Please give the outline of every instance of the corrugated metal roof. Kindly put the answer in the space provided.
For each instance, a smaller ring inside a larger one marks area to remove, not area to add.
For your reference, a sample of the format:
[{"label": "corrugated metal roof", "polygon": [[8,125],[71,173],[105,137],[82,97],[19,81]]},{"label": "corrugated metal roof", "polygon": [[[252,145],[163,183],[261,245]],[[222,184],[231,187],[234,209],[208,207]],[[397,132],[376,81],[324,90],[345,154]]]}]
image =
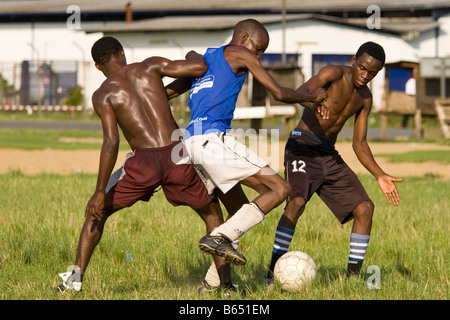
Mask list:
[{"label": "corrugated metal roof", "polygon": [[[93,32],[134,32],[157,31],[195,30],[217,30],[233,28],[237,22],[248,18],[252,18],[257,20],[263,24],[280,23],[282,18],[281,14],[261,15],[247,15],[243,15],[201,16],[173,16],[141,20],[128,23],[118,23],[102,26],[84,29],[84,31],[88,33]],[[314,18],[315,14],[297,14],[295,15],[288,15],[286,18],[287,21],[309,19]]]},{"label": "corrugated metal roof", "polygon": [[[0,1],[0,14],[44,14],[65,13],[68,6],[73,5],[78,5],[83,12],[118,12],[123,11],[127,3],[131,1],[134,11],[174,11],[231,10],[280,10],[283,4],[283,0],[230,0],[224,1],[202,0],[189,1],[181,0],[117,0],[113,1],[109,0],[80,0],[76,1],[72,0],[57,0],[23,1]],[[285,0],[287,10],[295,11],[322,10],[334,11],[343,9],[364,10],[369,6],[375,4],[381,8],[390,9],[413,8],[421,9],[443,7],[450,7],[450,2],[447,0],[377,0],[376,3],[372,0],[323,0],[319,1],[315,0]]]},{"label": "corrugated metal roof", "polygon": [[[432,17],[416,17],[396,18],[392,18],[380,17],[380,23],[383,29],[385,29],[391,32],[400,34],[412,32],[423,32],[431,30],[434,28],[439,26],[439,23],[434,21]],[[366,19],[356,18],[350,18],[346,20],[348,24],[353,25],[364,27],[366,26]]]},{"label": "corrugated metal roof", "polygon": [[[258,20],[264,25],[275,23],[281,23],[282,19],[282,14],[249,15],[198,16],[171,16],[159,18],[148,19],[126,23],[116,23],[102,26],[83,29],[86,33],[98,32],[109,33],[132,32],[152,32],[188,30],[211,30],[232,29],[237,22],[248,18],[252,18]],[[438,23],[434,21],[431,17],[425,17],[417,18],[413,17],[407,18],[383,18],[382,16],[381,21],[382,28],[381,32],[387,32],[401,35],[412,31],[423,32],[438,26]],[[366,29],[366,19],[347,19],[311,13],[312,14],[286,14],[286,21],[295,21],[311,19],[352,26]]]}]

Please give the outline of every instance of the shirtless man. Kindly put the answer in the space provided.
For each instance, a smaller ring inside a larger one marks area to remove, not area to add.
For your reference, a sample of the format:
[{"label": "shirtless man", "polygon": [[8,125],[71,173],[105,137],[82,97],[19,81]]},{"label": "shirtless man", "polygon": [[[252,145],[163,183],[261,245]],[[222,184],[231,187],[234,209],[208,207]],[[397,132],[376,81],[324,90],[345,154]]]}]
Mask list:
[{"label": "shirtless man", "polygon": [[[161,186],[168,201],[174,206],[187,205],[193,208],[205,222],[208,232],[222,223],[223,219],[218,203],[213,201],[200,178],[186,156],[173,157],[173,150],[182,151],[184,146],[181,141],[172,141],[172,133],[178,129],[172,116],[162,78],[166,77],[202,76],[207,69],[207,65],[201,56],[193,52],[187,54],[187,60],[172,61],[161,57],[151,57],[139,63],[127,64],[123,48],[119,41],[111,37],[104,37],[94,43],[91,53],[96,66],[107,78],[92,97],[94,109],[101,119],[103,130],[103,138],[97,183],[95,192],[88,202],[85,212],[85,220],[80,236],[74,270],[60,275],[64,283],[58,287],[63,290],[68,289],[81,290],[82,279],[94,249],[100,240],[106,220],[115,212],[123,208],[131,206],[139,200],[149,201],[156,188]],[[128,154],[119,177],[106,192],[106,187],[117,159],[119,144],[119,125],[133,152]],[[218,269],[227,262],[214,256],[215,263]],[[224,275],[223,281],[228,282],[229,278]],[[179,161],[174,164],[174,157]]]},{"label": "shirtless man", "polygon": [[274,242],[272,257],[266,281],[269,284],[273,283],[273,270],[276,262],[288,249],[293,237],[297,221],[303,212],[307,203],[315,192],[318,194],[342,224],[354,219],[350,240],[350,252],[347,271],[348,275],[359,274],[370,237],[374,206],[355,174],[344,162],[334,147],[338,135],[348,118],[355,115],[353,149],[359,160],[364,166],[377,180],[380,188],[384,194],[388,203],[399,204],[399,195],[394,183],[402,180],[386,174],[375,161],[366,139],[368,117],[372,107],[372,95],[367,85],[384,66],[385,54],[381,46],[372,42],[367,42],[360,47],[352,61],[352,66],[327,66],[300,87],[298,91],[304,93],[312,92],[318,88],[326,88],[328,97],[325,104],[330,111],[330,119],[322,119],[306,108],[297,126],[291,134],[286,144],[285,159],[285,179],[291,183],[292,193],[287,202],[284,213],[279,221]]}]

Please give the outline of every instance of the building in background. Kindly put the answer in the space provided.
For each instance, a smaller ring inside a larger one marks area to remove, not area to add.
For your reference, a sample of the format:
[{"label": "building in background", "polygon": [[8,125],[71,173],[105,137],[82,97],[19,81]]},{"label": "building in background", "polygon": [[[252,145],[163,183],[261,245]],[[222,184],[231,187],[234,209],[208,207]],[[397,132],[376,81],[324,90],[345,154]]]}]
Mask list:
[{"label": "building in background", "polygon": [[[194,3],[178,0],[156,1],[72,1],[0,1],[0,35],[4,49],[0,56],[0,73],[15,89],[15,94],[8,97],[10,104],[60,104],[71,86],[81,85],[86,98],[84,105],[91,109],[90,96],[104,79],[102,74],[95,69],[90,57],[90,49],[95,40],[104,35],[116,36],[123,44],[129,63],[142,60],[150,56],[158,55],[173,59],[183,58],[188,51],[193,50],[203,53],[209,47],[219,46],[230,41],[232,29],[237,21],[250,17],[261,21],[269,31],[271,41],[262,61],[266,67],[273,68],[278,65],[295,66],[301,74],[302,81],[314,75],[324,66],[330,64],[349,64],[353,55],[362,43],[369,40],[380,43],[385,48],[388,65],[403,61],[420,64],[422,58],[450,56],[450,5],[448,1],[436,0],[405,0],[400,3],[384,0],[377,1],[378,7],[372,7],[372,1],[341,0],[337,1],[250,0],[245,2],[232,0],[220,3],[207,0],[199,0]],[[384,68],[371,83],[375,110],[382,110],[386,85],[392,84],[401,71],[386,74]],[[249,91],[243,91],[247,96],[240,99],[240,105],[250,104]],[[436,90],[427,90],[432,94],[441,94]],[[439,81],[431,78],[428,83]],[[294,88],[299,83],[291,83]]]}]

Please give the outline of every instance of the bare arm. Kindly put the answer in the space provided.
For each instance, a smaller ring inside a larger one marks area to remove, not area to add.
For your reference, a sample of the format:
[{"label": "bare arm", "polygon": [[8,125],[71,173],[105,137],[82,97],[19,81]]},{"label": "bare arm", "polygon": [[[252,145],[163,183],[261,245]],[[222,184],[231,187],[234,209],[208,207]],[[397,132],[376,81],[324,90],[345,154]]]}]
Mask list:
[{"label": "bare arm", "polygon": [[[320,70],[318,74],[312,77],[302,85],[295,90],[304,95],[312,94],[318,90],[323,89],[325,91],[329,84],[340,79],[344,76],[343,71],[340,67],[332,66],[326,66]],[[316,103],[311,101],[306,101],[301,103],[305,107],[309,108],[319,114],[321,113],[324,106],[320,103]],[[326,98],[325,100],[320,102],[325,102]]]},{"label": "bare arm", "polygon": [[258,58],[247,49],[243,47],[237,46],[235,47],[228,47],[230,58],[226,57],[228,61],[236,61],[235,63],[231,63],[233,69],[236,70],[236,67],[248,69],[253,75],[269,92],[276,100],[287,103],[300,103],[308,101],[315,102],[322,102],[326,97],[326,93],[324,89],[313,92],[300,92],[290,88],[280,86],[266,70],[262,66]]},{"label": "bare arm", "polygon": [[113,109],[105,95],[94,93],[93,98],[93,105],[96,112],[99,116],[101,120],[103,131],[103,142],[101,150],[99,168],[95,192],[87,204],[85,214],[86,216],[90,214],[99,219],[101,218],[101,210],[103,209],[105,197],[105,191],[108,181],[117,159],[119,146],[119,133],[117,125],[117,119]]},{"label": "bare arm", "polygon": [[150,68],[154,67],[159,68],[159,72],[162,77],[166,76],[174,78],[191,77],[200,77],[207,71],[208,67],[206,62],[201,55],[194,52],[190,52],[185,56],[189,58],[185,60],[171,60],[161,57],[151,57],[146,60]]},{"label": "bare arm", "polygon": [[374,158],[366,139],[367,135],[367,121],[370,110],[370,106],[364,106],[355,116],[355,120],[353,142],[353,149],[358,159],[371,174],[377,179],[386,173],[379,167]]},{"label": "bare arm", "polygon": [[395,178],[385,173],[379,166],[375,160],[366,139],[367,135],[367,120],[372,104],[372,97],[365,99],[365,106],[355,115],[355,121],[353,143],[353,149],[358,159],[363,165],[377,180],[380,188],[384,194],[388,203],[391,203],[390,198],[394,205],[398,205],[400,198],[394,182],[402,181],[401,179]]},{"label": "bare arm", "polygon": [[189,80],[189,77],[183,77],[175,80],[169,84],[165,86],[166,92],[167,95],[169,100],[177,97],[181,95],[185,92],[189,90],[190,90],[191,84]]},{"label": "bare arm", "polygon": [[189,78],[192,77],[201,76],[207,71],[208,67],[205,61],[201,55],[194,51],[191,51],[186,54],[185,59],[191,63],[199,63],[199,66],[201,74],[199,75],[188,75],[180,77],[169,84],[165,87],[167,95],[169,100],[174,98],[182,94],[190,89],[191,85]]}]

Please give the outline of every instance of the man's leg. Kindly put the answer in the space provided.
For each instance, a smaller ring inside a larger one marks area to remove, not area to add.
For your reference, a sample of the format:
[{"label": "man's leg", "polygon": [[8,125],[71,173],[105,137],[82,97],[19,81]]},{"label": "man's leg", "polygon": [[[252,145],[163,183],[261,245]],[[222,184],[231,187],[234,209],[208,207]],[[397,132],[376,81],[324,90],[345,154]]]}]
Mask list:
[{"label": "man's leg", "polygon": [[350,251],[348,263],[347,274],[348,276],[353,275],[358,275],[362,266],[369,241],[372,223],[372,219],[374,210],[374,205],[372,201],[368,200],[357,206],[353,211],[354,220],[352,230],[350,237]]},{"label": "man's leg", "polygon": [[266,215],[273,209],[285,201],[287,197],[291,194],[291,184],[277,174],[273,169],[267,166],[254,175],[243,180],[241,183],[259,192],[261,194],[251,202],[255,203]]},{"label": "man's leg", "polygon": [[[221,210],[220,205],[217,199],[212,202],[206,207],[199,209],[195,210],[199,215],[205,223],[206,227],[207,233],[211,233],[216,227],[220,226],[223,222],[223,214]],[[215,274],[218,277],[219,283],[218,285],[227,283],[231,282],[231,277],[230,264],[225,260],[216,255],[212,255]]]},{"label": "man's leg", "polygon": [[241,183],[237,184],[230,190],[225,194],[218,189],[214,191],[216,195],[226,208],[228,214],[228,218],[234,215],[244,204],[249,203],[249,201],[245,193],[242,188]]},{"label": "man's leg", "polygon": [[[230,219],[244,204],[248,204],[249,200],[244,192],[240,183],[239,183],[230,190],[225,194],[218,189],[215,192],[217,196],[225,207],[228,214],[226,221]],[[233,242],[233,246],[237,249],[239,243],[239,239],[237,239]]]},{"label": "man's leg", "polygon": [[111,198],[106,197],[105,204],[102,214],[102,218],[100,220],[89,214],[85,219],[80,235],[79,240],[75,262],[75,266],[73,271],[65,274],[60,274],[60,277],[63,278],[64,285],[57,287],[61,289],[67,289],[67,284],[73,284],[72,287],[77,291],[81,291],[81,282],[83,281],[83,277],[88,265],[94,250],[100,241],[106,221],[113,213],[123,208],[113,204]]},{"label": "man's leg", "polygon": [[[262,169],[254,175],[243,180],[242,184],[246,185],[256,190],[267,189],[249,204],[244,204],[229,220],[213,231],[212,235],[216,235],[221,234],[227,237],[232,241],[237,240],[249,230],[261,222],[270,211],[281,203],[290,195],[291,191],[290,184],[274,172],[271,174],[261,174]],[[271,169],[267,167],[263,169]]]},{"label": "man's leg", "polygon": [[297,222],[299,218],[304,211],[306,203],[305,199],[301,197],[295,197],[289,201],[282,216],[279,221],[276,232],[274,242],[271,261],[270,263],[266,281],[270,282],[270,279],[273,279],[273,273],[275,265],[278,260],[281,256],[287,252],[294,235]]},{"label": "man's leg", "polygon": [[106,221],[113,212],[107,212],[103,214],[102,219],[99,220],[91,215],[87,216],[81,231],[78,246],[75,264],[80,270],[81,274],[84,274],[94,250],[98,244],[102,236],[104,227]]},{"label": "man's leg", "polygon": [[[238,184],[225,194],[218,189],[214,191],[216,195],[224,205],[228,213],[228,219],[235,214],[242,205],[249,202],[240,184]],[[218,287],[221,283],[219,275],[214,261],[206,273],[204,280],[210,287]],[[239,239],[232,244],[237,251],[239,244]],[[220,259],[224,262],[226,260]]]},{"label": "man's leg", "polygon": [[[197,159],[193,160],[217,187],[228,189],[230,183],[235,184],[239,182],[252,188],[261,194],[255,201],[244,205],[227,221],[200,240],[199,246],[202,251],[209,253],[216,253],[233,263],[242,265],[246,263],[246,259],[241,255],[235,255],[236,251],[229,248],[229,244],[240,238],[247,231],[262,221],[267,213],[282,202],[290,193],[290,185],[283,179],[260,158],[243,144],[237,141],[233,136],[226,134],[210,134],[206,143],[197,144],[197,152],[189,151]],[[224,160],[228,161],[225,166],[221,165]],[[222,246],[227,250],[218,250]],[[190,137],[186,142],[196,138]]]}]

